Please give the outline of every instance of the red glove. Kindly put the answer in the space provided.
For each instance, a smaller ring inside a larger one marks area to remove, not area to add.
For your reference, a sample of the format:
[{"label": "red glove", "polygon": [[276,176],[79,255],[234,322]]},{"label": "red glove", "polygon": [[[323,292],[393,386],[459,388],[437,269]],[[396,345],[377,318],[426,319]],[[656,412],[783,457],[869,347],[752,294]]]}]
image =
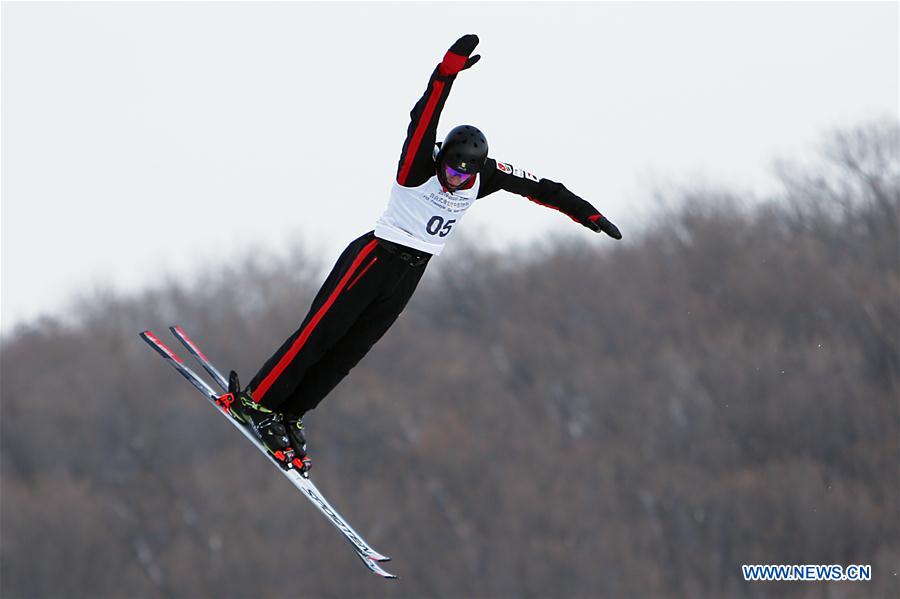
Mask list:
[{"label": "red glove", "polygon": [[441,76],[452,76],[470,67],[480,60],[480,55],[470,56],[471,53],[475,48],[479,42],[478,36],[474,34],[467,34],[457,40],[446,53],[439,67],[439,72]]}]

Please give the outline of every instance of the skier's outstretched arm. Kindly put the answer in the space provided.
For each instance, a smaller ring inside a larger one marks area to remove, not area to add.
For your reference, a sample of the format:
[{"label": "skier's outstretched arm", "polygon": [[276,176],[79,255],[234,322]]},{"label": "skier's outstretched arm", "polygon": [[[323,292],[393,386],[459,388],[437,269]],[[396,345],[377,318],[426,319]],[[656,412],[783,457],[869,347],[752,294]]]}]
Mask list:
[{"label": "skier's outstretched arm", "polygon": [[525,197],[534,202],[557,210],[567,215],[575,221],[597,232],[603,232],[615,239],[621,239],[622,236],[617,227],[598,211],[595,207],[566,188],[563,184],[544,178],[539,178],[530,173],[488,157],[481,172],[482,180],[478,195],[479,198],[502,189]]},{"label": "skier's outstretched arm", "polygon": [[433,151],[436,140],[436,134],[439,117],[456,76],[459,72],[470,67],[480,59],[480,55],[470,56],[479,42],[477,35],[468,34],[457,40],[446,53],[442,61],[435,69],[430,78],[426,91],[410,113],[411,120],[398,165],[397,181],[401,186],[416,187],[426,182],[434,173]]}]

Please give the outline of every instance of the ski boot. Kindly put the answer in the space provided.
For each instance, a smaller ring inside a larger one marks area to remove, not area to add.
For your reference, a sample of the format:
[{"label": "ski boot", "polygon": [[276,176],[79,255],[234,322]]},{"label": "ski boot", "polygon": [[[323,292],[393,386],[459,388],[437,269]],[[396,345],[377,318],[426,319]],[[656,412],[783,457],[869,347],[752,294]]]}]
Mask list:
[{"label": "ski boot", "polygon": [[294,467],[295,455],[286,431],[282,415],[266,408],[254,401],[248,391],[241,391],[237,374],[232,370],[229,376],[229,392],[218,398],[217,403],[238,422],[250,428],[268,452],[284,469]]},{"label": "ski boot", "polygon": [[307,445],[304,432],[304,425],[301,417],[293,415],[285,415],[285,428],[292,448],[294,452],[293,464],[302,475],[306,477],[311,467],[311,461],[307,454]]}]

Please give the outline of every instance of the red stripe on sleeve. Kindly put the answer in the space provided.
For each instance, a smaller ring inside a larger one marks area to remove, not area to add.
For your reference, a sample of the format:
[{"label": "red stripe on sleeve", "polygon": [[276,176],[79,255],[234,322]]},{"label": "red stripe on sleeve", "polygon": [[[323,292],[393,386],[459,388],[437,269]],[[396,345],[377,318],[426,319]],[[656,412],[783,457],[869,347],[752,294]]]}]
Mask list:
[{"label": "red stripe on sleeve", "polygon": [[252,391],[252,397],[258,403],[300,351],[316,327],[337,299],[347,283],[359,266],[377,245],[378,239],[373,239],[361,250],[328,298],[305,327],[286,353],[282,357],[273,369],[263,380],[257,388]]},{"label": "red stripe on sleeve", "polygon": [[561,209],[555,206],[542,202],[531,196],[526,196],[528,200],[529,200],[535,203],[558,211],[572,219],[575,222],[580,224],[577,218],[565,212]]},{"label": "red stripe on sleeve", "polygon": [[433,85],[431,94],[426,104],[426,106],[414,132],[404,157],[404,161],[398,176],[398,184],[405,185],[413,162],[421,144],[422,139],[434,112],[444,88],[444,82],[435,80]]}]

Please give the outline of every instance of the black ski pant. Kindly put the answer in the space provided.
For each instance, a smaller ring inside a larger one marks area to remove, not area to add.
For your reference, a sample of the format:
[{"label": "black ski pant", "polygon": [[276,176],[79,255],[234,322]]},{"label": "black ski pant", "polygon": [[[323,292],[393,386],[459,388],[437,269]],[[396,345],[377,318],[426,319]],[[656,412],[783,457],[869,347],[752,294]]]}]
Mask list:
[{"label": "black ski pant", "polygon": [[423,252],[377,239],[371,231],[352,241],[343,252],[316,296],[308,313],[300,326],[265,363],[248,387],[254,400],[269,409],[299,416],[316,407],[365,355],[395,321],[406,305],[423,274],[430,256]]}]

